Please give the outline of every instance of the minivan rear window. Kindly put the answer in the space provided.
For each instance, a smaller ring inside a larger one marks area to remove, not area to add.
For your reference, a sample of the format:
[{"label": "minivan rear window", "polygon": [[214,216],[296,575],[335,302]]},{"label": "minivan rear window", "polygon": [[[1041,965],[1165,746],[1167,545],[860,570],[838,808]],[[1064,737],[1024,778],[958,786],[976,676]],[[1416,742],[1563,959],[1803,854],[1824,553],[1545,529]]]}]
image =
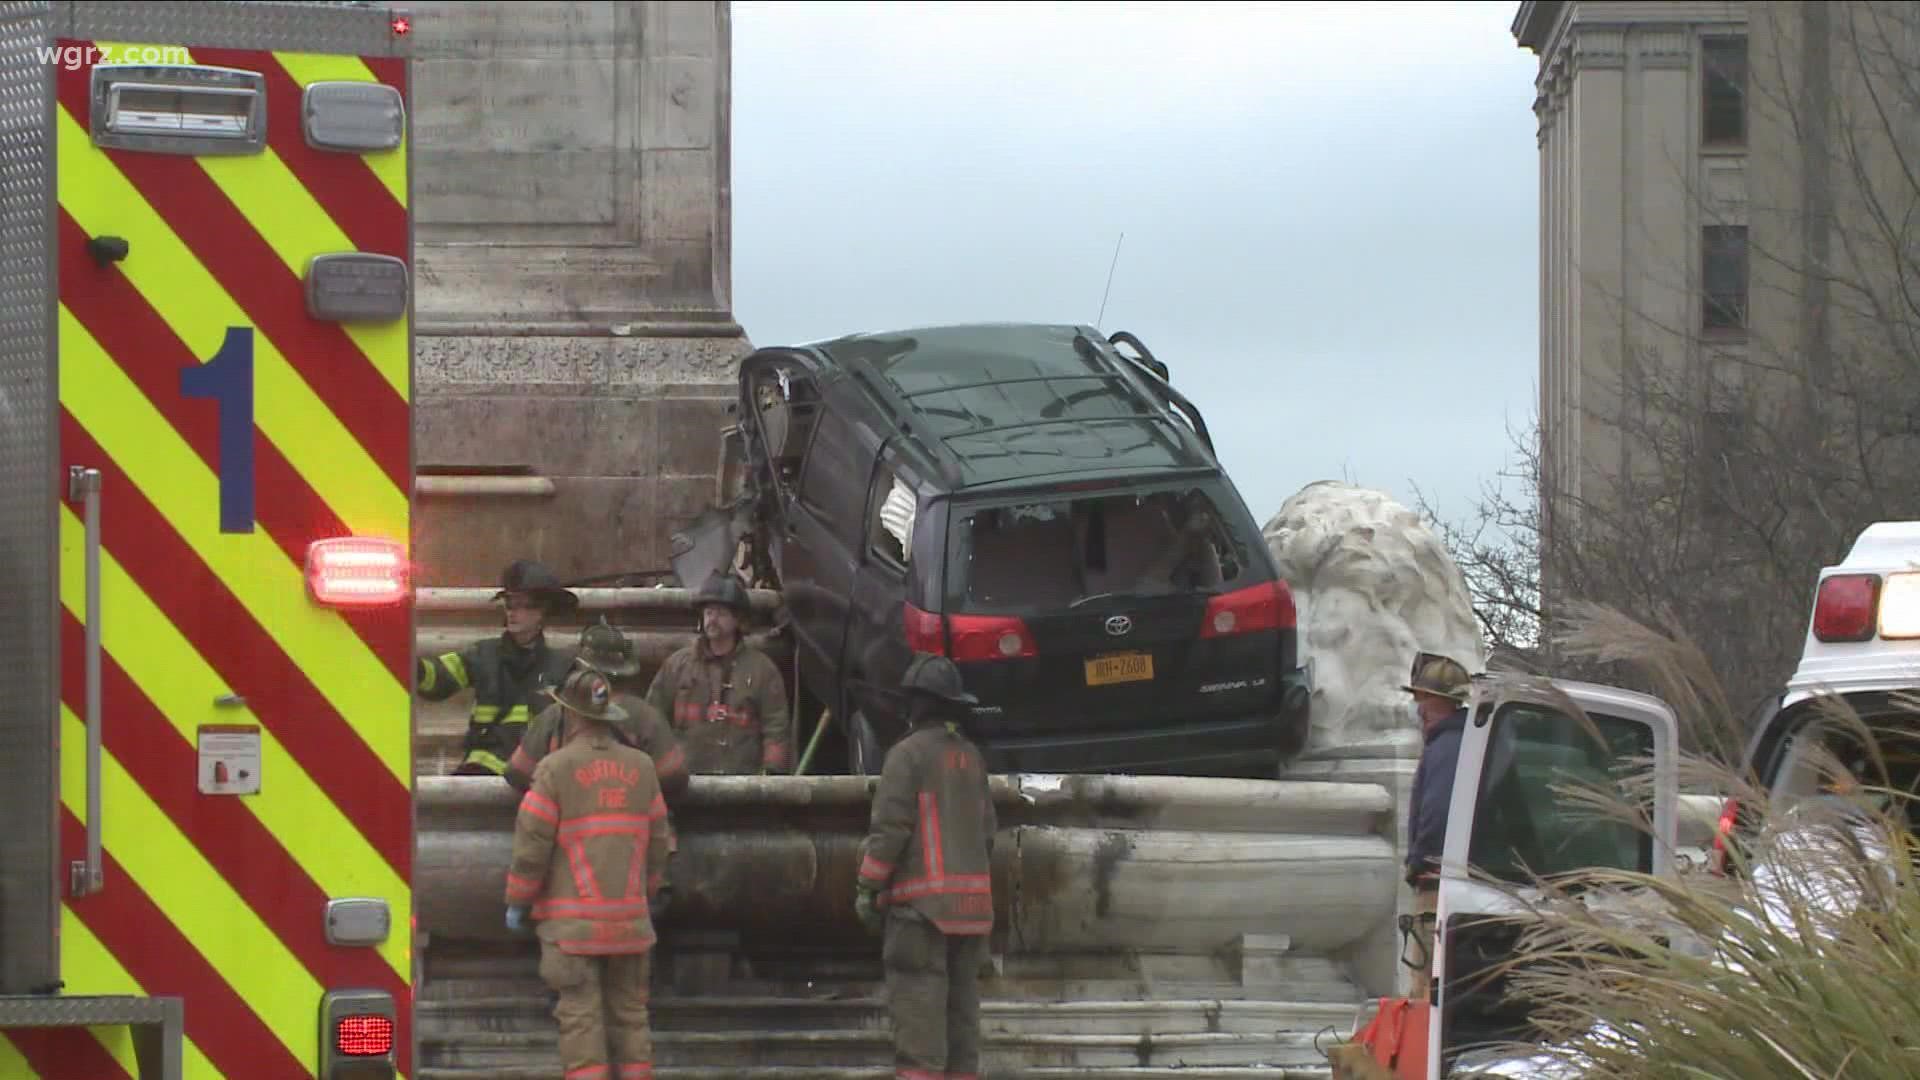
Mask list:
[{"label": "minivan rear window", "polygon": [[1259,580],[1266,567],[1249,545],[1256,544],[1237,499],[1218,479],[1141,488],[1054,492],[1040,497],[954,505],[949,524],[947,599],[950,609],[970,611],[1058,609],[1097,596],[1145,596],[1228,591]]}]

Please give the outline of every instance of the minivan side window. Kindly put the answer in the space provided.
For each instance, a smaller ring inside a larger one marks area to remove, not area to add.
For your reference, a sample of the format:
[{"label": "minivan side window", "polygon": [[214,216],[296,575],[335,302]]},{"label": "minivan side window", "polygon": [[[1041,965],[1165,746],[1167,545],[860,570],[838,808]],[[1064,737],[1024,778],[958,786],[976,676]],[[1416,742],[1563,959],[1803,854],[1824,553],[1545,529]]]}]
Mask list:
[{"label": "minivan side window", "polygon": [[1642,764],[1654,755],[1654,730],[1644,723],[1597,713],[1588,713],[1605,743],[1601,745],[1584,724],[1556,709],[1529,703],[1508,703],[1497,711],[1481,775],[1468,858],[1469,864],[1512,885],[1526,885],[1533,879],[1594,868],[1652,873],[1652,840],[1643,831],[1586,807],[1567,804],[1563,791],[1588,791],[1604,787],[1620,796],[1621,767]]},{"label": "minivan side window", "polygon": [[858,443],[850,426],[843,417],[829,409],[821,412],[812,445],[807,454],[799,492],[800,501],[821,518],[822,523],[851,545],[859,543],[866,492],[864,480],[869,474],[870,459]]},{"label": "minivan side window", "polygon": [[897,572],[905,572],[911,555],[911,542],[916,503],[913,492],[898,480],[892,470],[882,465],[877,470],[867,514],[868,547],[876,562]]}]

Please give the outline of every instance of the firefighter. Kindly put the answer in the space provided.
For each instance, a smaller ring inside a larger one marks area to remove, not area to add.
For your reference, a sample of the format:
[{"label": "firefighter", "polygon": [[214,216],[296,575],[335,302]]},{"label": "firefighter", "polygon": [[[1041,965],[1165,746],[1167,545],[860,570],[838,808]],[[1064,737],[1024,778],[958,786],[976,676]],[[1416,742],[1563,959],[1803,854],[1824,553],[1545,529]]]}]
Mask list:
[{"label": "firefighter", "polygon": [[978,981],[994,920],[990,856],[997,825],[984,760],[962,729],[976,698],[965,692],[958,668],[945,658],[918,653],[903,676],[911,725],[908,734],[886,754],[875,794],[857,880],[855,909],[864,926],[884,934],[882,953],[894,1034],[896,1078],[939,1077],[973,1080],[978,1074],[981,1042]]},{"label": "firefighter", "polygon": [[652,682],[646,700],[669,719],[685,750],[693,774],[765,774],[791,771],[789,698],[779,670],[770,657],[744,640],[744,628],[750,612],[748,594],[737,578],[722,571],[701,588],[692,602],[700,623],[697,639],[668,658]]},{"label": "firefighter", "polygon": [[[603,620],[582,630],[577,647],[575,666],[588,668],[606,676],[613,689],[613,700],[627,719],[614,730],[623,741],[647,753],[653,759],[660,786],[670,803],[685,791],[689,780],[685,755],[673,731],[660,712],[637,695],[625,691],[620,682],[637,674],[638,664],[626,635]],[[526,791],[537,762],[564,744],[564,708],[556,701],[533,718],[510,760],[504,777],[517,791]]]},{"label": "firefighter", "polygon": [[[689,781],[686,758],[671,728],[659,712],[640,697],[622,691],[617,680],[634,675],[639,667],[625,634],[603,621],[582,630],[575,667],[593,670],[607,677],[613,689],[612,702],[624,718],[613,730],[623,742],[648,754],[655,764],[656,776],[666,799],[672,804],[686,791]],[[558,750],[567,740],[565,709],[556,701],[533,718],[512,757],[504,778],[522,794],[529,788],[536,765],[547,755]],[[653,915],[657,923],[671,905],[672,885],[670,880],[661,887]],[[677,839],[669,817],[669,854],[677,853]]]},{"label": "firefighter", "polygon": [[1402,687],[1414,697],[1414,710],[1423,738],[1423,749],[1412,781],[1409,799],[1405,880],[1414,891],[1414,914],[1410,930],[1418,947],[1418,962],[1406,962],[1414,970],[1411,998],[1417,1001],[1429,1001],[1440,869],[1461,739],[1464,730],[1470,677],[1463,665],[1448,657],[1422,652],[1415,657],[1410,683]]},{"label": "firefighter", "polygon": [[627,721],[605,677],[583,665],[569,675],[560,691],[547,691],[567,713],[567,742],[539,762],[518,809],[505,894],[507,929],[520,933],[531,916],[540,942],[539,976],[557,996],[553,1012],[559,1027],[559,1050],[567,1077],[650,1077],[652,1063],[649,1000],[652,948],[656,941],[652,902],[664,883],[668,857],[667,813],[652,759],[621,741],[614,730]]},{"label": "firefighter", "polygon": [[533,705],[565,678],[573,659],[563,651],[550,649],[544,636],[547,620],[570,613],[578,607],[578,594],[561,587],[558,578],[540,562],[516,560],[504,570],[501,589],[492,599],[503,608],[504,630],[498,637],[479,641],[461,650],[418,660],[417,693],[427,701],[443,701],[461,690],[473,689],[474,699],[460,764],[454,775],[503,775],[529,721]]}]

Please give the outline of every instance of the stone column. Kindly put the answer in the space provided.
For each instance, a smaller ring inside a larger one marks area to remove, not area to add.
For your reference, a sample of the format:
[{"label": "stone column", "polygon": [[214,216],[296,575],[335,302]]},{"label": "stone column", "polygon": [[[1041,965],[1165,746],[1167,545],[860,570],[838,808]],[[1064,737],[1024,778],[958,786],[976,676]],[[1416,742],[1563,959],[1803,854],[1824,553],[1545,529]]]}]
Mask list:
[{"label": "stone column", "polygon": [[[751,347],[730,311],[730,6],[706,2],[427,3],[414,5],[417,57],[413,97],[417,287],[416,456],[423,479],[416,540],[423,585],[487,585],[513,556],[540,557],[565,578],[666,568],[670,533],[715,501],[721,442],[737,359]],[[447,473],[518,478],[479,495]]]}]

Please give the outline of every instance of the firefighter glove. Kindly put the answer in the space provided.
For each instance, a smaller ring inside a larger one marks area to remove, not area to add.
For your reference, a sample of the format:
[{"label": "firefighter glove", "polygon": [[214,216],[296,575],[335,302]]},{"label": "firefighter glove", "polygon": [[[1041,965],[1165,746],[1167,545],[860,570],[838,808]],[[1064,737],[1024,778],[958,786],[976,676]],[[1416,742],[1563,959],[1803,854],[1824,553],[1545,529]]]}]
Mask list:
[{"label": "firefighter glove", "polygon": [[522,932],[526,926],[526,921],[529,910],[526,906],[508,906],[506,910],[506,925],[509,931],[516,933]]},{"label": "firefighter glove", "polygon": [[865,886],[857,888],[854,908],[856,914],[864,928],[873,933],[880,933],[884,927],[884,917],[878,908],[876,902],[876,891]]},{"label": "firefighter glove", "polygon": [[650,917],[656,924],[663,918],[670,909],[673,895],[673,885],[664,883],[659,889],[650,903],[649,908]]}]

